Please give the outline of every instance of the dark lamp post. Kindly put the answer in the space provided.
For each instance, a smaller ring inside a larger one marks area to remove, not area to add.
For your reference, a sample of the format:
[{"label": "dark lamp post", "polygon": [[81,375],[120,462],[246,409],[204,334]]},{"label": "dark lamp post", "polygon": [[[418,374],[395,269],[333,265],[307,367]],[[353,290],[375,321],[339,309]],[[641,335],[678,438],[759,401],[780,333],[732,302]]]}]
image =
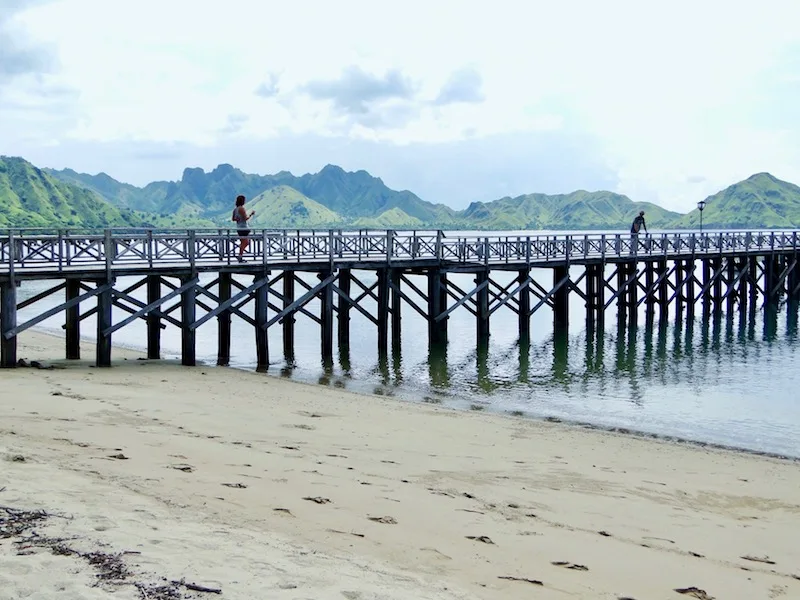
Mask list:
[{"label": "dark lamp post", "polygon": [[700,212],[700,231],[702,234],[703,228],[703,211],[706,205],[706,201],[702,200],[697,203],[697,207]]}]

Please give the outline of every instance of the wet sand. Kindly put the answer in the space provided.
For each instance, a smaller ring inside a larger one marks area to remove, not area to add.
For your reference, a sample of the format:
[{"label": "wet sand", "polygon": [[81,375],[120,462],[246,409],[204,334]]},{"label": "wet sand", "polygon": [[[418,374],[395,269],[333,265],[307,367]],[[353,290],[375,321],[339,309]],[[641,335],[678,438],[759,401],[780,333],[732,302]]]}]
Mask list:
[{"label": "wet sand", "polygon": [[[529,420],[403,402],[230,369],[138,360],[137,352],[115,349],[114,368],[94,369],[89,361],[53,361],[56,370],[24,368],[0,372],[0,506],[44,510],[55,515],[32,527],[42,536],[67,539],[73,554],[56,555],[49,546],[0,535],[0,598],[20,598],[37,589],[36,598],[142,598],[140,582],[183,581],[222,591],[223,598],[349,599],[542,598],[695,598],[800,598],[800,464],[792,461]],[[85,558],[97,548],[108,554],[120,552],[130,574],[126,583],[96,585],[98,569]],[[20,339],[20,357],[50,361],[63,354],[63,341],[45,334],[28,332]],[[93,347],[86,343],[83,355],[91,359]]]}]

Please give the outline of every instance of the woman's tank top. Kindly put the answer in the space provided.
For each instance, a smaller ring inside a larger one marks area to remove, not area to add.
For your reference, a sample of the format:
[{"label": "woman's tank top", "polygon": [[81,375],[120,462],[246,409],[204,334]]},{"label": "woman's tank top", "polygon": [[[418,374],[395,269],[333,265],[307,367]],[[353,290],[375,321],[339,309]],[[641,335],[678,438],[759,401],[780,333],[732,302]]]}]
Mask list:
[{"label": "woman's tank top", "polygon": [[238,206],[233,211],[232,218],[236,221],[237,225],[237,229],[247,229],[248,227],[246,218],[241,215]]}]

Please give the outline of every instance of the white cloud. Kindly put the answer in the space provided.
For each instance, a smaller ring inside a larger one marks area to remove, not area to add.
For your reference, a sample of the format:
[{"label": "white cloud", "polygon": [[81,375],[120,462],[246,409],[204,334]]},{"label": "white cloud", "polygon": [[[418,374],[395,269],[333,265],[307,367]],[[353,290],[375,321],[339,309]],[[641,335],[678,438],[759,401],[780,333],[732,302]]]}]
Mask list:
[{"label": "white cloud", "polygon": [[[757,10],[745,0],[676,1],[661,5],[633,0],[496,1],[481,4],[447,0],[388,3],[353,0],[268,3],[246,0],[216,3],[193,0],[62,0],[43,3],[17,15],[15,23],[25,26],[30,39],[56,47],[61,69],[46,79],[47,85],[73,89],[75,96],[62,96],[57,107],[40,106],[37,118],[13,128],[3,147],[31,148],[35,141],[130,143],[187,143],[213,149],[231,138],[242,143],[309,135],[395,144],[440,145],[441,152],[453,153],[457,145],[504,134],[584,136],[599,142],[591,152],[616,175],[618,192],[687,210],[698,198],[758,171],[767,170],[780,177],[800,182],[800,115],[796,103],[800,6],[795,0],[764,0]],[[16,78],[0,99],[2,122],[48,96],[25,78]],[[477,197],[497,188],[489,173]],[[413,189],[414,177],[399,186]],[[563,192],[573,189],[565,175]],[[448,97],[469,102],[441,103]]]}]

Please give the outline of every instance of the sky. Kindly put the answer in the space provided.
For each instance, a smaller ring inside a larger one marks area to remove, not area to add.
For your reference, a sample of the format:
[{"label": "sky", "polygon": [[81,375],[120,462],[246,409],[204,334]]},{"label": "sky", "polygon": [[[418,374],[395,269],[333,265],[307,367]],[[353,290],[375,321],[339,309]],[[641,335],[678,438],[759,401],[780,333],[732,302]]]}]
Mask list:
[{"label": "sky", "polygon": [[250,173],[315,172],[330,162],[349,170],[365,169],[395,189],[409,189],[424,199],[462,208],[473,202],[534,192],[553,193],[605,189],[686,212],[699,200],[759,171],[800,184],[800,4],[793,0],[727,0],[648,2],[629,0],[492,0],[405,0],[401,2],[349,0],[225,0],[0,0],[0,154],[22,156],[38,166],[107,174],[133,184],[180,179],[184,167],[212,168],[226,162]]}]

